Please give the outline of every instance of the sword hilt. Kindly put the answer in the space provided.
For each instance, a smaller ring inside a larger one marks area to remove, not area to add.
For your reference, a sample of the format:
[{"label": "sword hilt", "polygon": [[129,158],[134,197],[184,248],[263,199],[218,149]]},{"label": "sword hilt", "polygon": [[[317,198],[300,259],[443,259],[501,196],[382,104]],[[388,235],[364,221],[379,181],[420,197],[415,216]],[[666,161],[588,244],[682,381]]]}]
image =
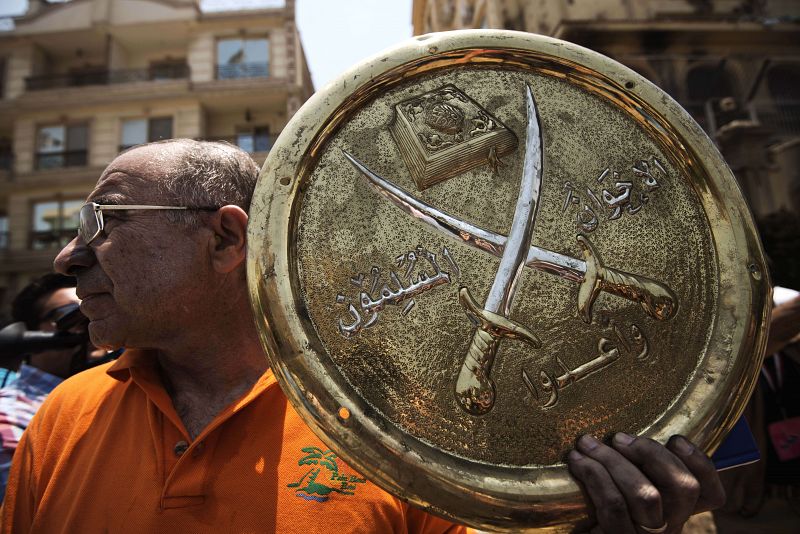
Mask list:
[{"label": "sword hilt", "polygon": [[465,286],[459,289],[459,301],[476,327],[455,384],[455,396],[461,407],[472,415],[483,415],[489,412],[494,405],[495,387],[490,375],[491,369],[501,337],[524,341],[538,348],[542,343],[530,330],[508,318],[480,307]]},{"label": "sword hilt", "polygon": [[671,318],[677,310],[677,298],[670,288],[661,283],[646,277],[625,272],[603,266],[602,260],[586,237],[578,234],[577,239],[582,248],[586,269],[584,280],[580,285],[578,297],[578,311],[586,323],[591,323],[591,315],[592,307],[600,291],[605,291],[640,304],[647,314],[658,320],[666,320]]}]

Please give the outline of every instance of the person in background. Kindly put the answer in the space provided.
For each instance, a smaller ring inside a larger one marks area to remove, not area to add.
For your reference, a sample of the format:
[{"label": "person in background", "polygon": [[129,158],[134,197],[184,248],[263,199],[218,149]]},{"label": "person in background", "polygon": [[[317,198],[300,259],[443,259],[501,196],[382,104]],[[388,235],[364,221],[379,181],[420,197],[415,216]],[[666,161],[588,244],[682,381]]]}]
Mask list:
[{"label": "person in background", "polygon": [[[87,358],[102,357],[106,351],[85,345],[76,347],[9,356],[5,363],[11,367],[19,364],[17,376],[0,387],[0,496],[4,496],[11,462],[22,434],[48,394],[62,381],[84,367]],[[24,322],[27,330],[55,332],[57,321],[67,313],[76,310],[80,302],[77,296],[75,278],[51,272],[35,280],[23,289],[15,298],[12,304],[12,316],[15,321]]]},{"label": "person in background", "polygon": [[786,534],[800,532],[800,292],[776,286],[773,293],[775,305],[772,311],[765,359],[756,388],[744,413],[760,451],[761,461],[722,472],[721,479],[728,495],[728,501],[724,508],[714,512],[715,529],[718,534]]}]

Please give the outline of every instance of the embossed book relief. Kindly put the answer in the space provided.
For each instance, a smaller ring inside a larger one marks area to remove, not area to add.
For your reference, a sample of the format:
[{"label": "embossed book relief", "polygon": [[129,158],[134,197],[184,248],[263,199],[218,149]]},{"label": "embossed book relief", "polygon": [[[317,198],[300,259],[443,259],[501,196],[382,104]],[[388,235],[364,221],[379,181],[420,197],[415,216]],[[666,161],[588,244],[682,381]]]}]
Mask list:
[{"label": "embossed book relief", "polygon": [[463,173],[478,166],[488,163],[496,170],[500,157],[513,151],[517,145],[517,137],[496,118],[453,85],[446,85],[438,89],[412,98],[396,105],[394,118],[390,130],[419,190],[423,190],[435,184]]}]

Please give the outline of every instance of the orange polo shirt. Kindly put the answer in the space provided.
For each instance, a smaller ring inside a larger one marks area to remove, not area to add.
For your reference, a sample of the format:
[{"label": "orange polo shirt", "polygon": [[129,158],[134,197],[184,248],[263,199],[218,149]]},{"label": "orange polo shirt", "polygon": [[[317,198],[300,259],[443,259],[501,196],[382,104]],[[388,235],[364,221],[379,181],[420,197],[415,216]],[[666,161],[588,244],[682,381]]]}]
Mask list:
[{"label": "orange polo shirt", "polygon": [[244,396],[221,412],[192,442],[160,381],[153,353],[129,349],[117,362],[81,373],[64,382],[50,395],[25,432],[15,455],[2,514],[2,532],[193,532],[242,532],[315,533],[378,532],[462,533],[467,530],[427,514],[382,491],[339,459],[309,430],[288,403],[269,370]]}]

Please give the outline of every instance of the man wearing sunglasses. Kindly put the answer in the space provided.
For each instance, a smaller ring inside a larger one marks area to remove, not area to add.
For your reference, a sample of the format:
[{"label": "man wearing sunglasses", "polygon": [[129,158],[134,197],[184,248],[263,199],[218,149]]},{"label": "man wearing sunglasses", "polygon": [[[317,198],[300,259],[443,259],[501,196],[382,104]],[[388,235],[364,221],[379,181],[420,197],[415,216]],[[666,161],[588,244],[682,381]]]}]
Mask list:
[{"label": "man wearing sunglasses", "polygon": [[[101,357],[106,353],[85,343],[72,347],[38,351],[28,354],[5,354],[3,364],[20,370],[13,381],[8,381],[0,387],[0,497],[4,494],[12,460],[22,434],[49,393],[64,379],[85,368],[88,360]],[[79,301],[75,288],[76,282],[75,278],[55,273],[49,273],[34,280],[17,295],[12,303],[12,316],[15,322],[23,322],[28,331],[55,332],[59,320],[67,314],[78,309]]]},{"label": "man wearing sunglasses", "polygon": [[[119,155],[104,172],[81,212],[80,233],[59,255],[54,264],[59,272],[76,276],[82,312],[91,320],[89,330],[93,343],[109,349],[125,346],[128,350],[112,365],[96,368],[64,382],[49,398],[20,445],[26,453],[17,455],[3,512],[2,531],[107,532],[460,532],[464,529],[426,514],[381,491],[340,460],[304,424],[285,399],[267,366],[252,317],[245,275],[247,213],[259,170],[246,153],[222,143],[174,140],[141,146]],[[716,473],[709,459],[681,437],[665,445],[618,433],[610,446],[585,435],[569,458],[570,469],[586,490],[599,532],[678,532],[692,511],[719,506],[724,498]]]}]

